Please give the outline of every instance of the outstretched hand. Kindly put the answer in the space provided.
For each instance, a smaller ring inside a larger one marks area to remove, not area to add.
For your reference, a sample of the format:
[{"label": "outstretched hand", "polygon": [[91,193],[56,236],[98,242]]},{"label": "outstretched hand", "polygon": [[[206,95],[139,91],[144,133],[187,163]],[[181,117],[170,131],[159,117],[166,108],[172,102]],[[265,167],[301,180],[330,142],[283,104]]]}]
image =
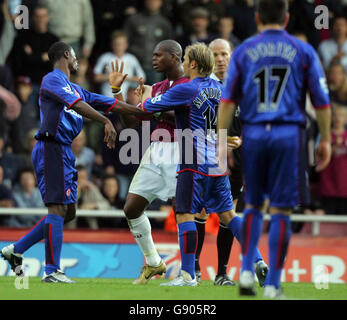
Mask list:
[{"label": "outstretched hand", "polygon": [[117,133],[111,121],[108,120],[105,124],[104,130],[105,132],[104,141],[109,149],[114,149],[116,141]]},{"label": "outstretched hand", "polygon": [[120,88],[123,83],[128,75],[129,74],[123,74],[124,66],[124,62],[122,61],[119,67],[119,61],[117,58],[116,60],[111,62],[111,72],[108,66],[106,66],[106,71],[108,75],[109,83],[111,87],[118,87]]}]

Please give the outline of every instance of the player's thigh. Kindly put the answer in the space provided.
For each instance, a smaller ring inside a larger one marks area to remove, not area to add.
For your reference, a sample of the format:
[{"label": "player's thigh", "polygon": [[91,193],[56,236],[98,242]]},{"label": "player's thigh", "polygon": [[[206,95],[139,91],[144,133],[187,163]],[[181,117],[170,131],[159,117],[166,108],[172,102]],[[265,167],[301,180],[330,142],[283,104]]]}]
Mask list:
[{"label": "player's thigh", "polygon": [[154,199],[158,198],[158,193],[163,190],[165,186],[165,182],[164,182],[163,178],[159,172],[155,170],[152,170],[150,165],[140,165],[135,174],[131,182],[129,189],[129,193],[136,194],[146,199],[150,204]]},{"label": "player's thigh", "polygon": [[128,193],[125,204],[123,209],[125,214],[128,219],[135,219],[139,217],[142,214],[149,204],[148,200],[140,195],[132,193]]},{"label": "player's thigh", "polygon": [[243,132],[242,157],[242,169],[245,186],[245,202],[255,206],[261,205],[264,201],[266,190],[267,160],[266,148],[267,144],[264,133],[265,129],[260,126],[245,126]]},{"label": "player's thigh", "polygon": [[230,182],[228,176],[224,176],[214,177],[205,177],[205,181],[204,186],[205,190],[204,194],[205,204],[205,208],[207,213],[211,213],[215,212],[218,213],[230,211],[234,208],[233,199],[230,188]]},{"label": "player's thigh", "polygon": [[176,195],[175,199],[176,203],[176,213],[200,213],[203,207],[203,176],[194,172],[190,171],[186,171],[179,173],[177,178]]},{"label": "player's thigh", "polygon": [[70,147],[49,141],[38,141],[34,148],[32,158],[39,189],[44,203],[46,204],[66,204],[75,203],[77,198],[77,171],[74,166],[75,158]]},{"label": "player's thigh", "polygon": [[308,183],[306,171],[306,147],[304,130],[296,126],[284,125],[277,127],[273,134],[274,138],[271,144],[271,149],[268,176],[268,185],[267,187],[270,200],[270,207],[285,208],[291,208],[301,203],[303,204],[307,203],[308,197]]}]

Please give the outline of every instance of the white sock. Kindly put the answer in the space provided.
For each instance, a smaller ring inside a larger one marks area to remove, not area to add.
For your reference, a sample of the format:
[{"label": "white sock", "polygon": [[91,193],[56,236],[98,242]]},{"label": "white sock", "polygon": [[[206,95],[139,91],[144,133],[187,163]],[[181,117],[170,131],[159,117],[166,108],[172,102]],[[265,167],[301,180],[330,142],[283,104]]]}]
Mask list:
[{"label": "white sock", "polygon": [[133,235],[145,258],[146,262],[149,266],[158,266],[161,262],[161,258],[158,253],[154,245],[151,233],[151,226],[150,222],[148,218],[144,213],[139,218],[133,219],[128,219],[128,223],[130,230]]}]

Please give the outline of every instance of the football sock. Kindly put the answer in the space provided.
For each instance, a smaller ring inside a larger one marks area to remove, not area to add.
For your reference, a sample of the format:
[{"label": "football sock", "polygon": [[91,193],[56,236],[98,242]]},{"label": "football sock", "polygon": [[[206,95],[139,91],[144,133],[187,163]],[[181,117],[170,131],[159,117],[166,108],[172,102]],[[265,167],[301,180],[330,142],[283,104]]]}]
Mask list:
[{"label": "football sock", "polygon": [[46,216],[39,220],[37,224],[29,230],[30,231],[15,243],[14,244],[14,252],[22,254],[32,246],[43,239],[44,237],[44,232]]},{"label": "football sock", "polygon": [[45,267],[45,271],[47,275],[57,271],[60,267],[60,258],[63,239],[63,230],[64,218],[58,215],[52,214],[47,214],[45,221],[44,231],[45,245],[45,254],[46,258],[45,259],[46,263]]},{"label": "football sock", "polygon": [[195,220],[197,232],[198,241],[197,246],[195,257],[195,271],[200,271],[199,259],[204,241],[205,235],[205,228],[206,220],[195,218]]},{"label": "football sock", "polygon": [[281,272],[283,267],[284,261],[286,257],[288,246],[292,231],[291,230],[291,226],[290,217],[280,213],[272,215],[271,217],[269,233],[268,237],[269,253],[269,272],[266,278],[265,285],[272,285],[279,289],[280,285]]},{"label": "football sock", "polygon": [[135,219],[128,219],[128,223],[130,230],[133,235],[145,258],[147,265],[152,266],[158,266],[161,262],[161,258],[156,249],[154,244],[151,232],[151,225],[148,217],[143,213],[141,216]]},{"label": "football sock", "polygon": [[228,262],[229,261],[230,253],[234,238],[234,236],[229,228],[223,224],[220,224],[218,233],[217,237],[217,241],[218,263],[218,270],[217,275],[221,275],[226,274]]},{"label": "football sock", "polygon": [[[240,244],[242,240],[241,235],[242,222],[242,218],[238,216],[235,216],[231,221],[228,226],[229,228]],[[263,258],[257,246],[256,248],[254,262],[259,262],[257,261],[263,260]]]},{"label": "football sock", "polygon": [[250,271],[254,274],[254,264],[256,256],[258,242],[262,232],[263,214],[259,210],[255,209],[244,209],[244,216],[242,220],[242,235],[241,239],[242,255],[242,264],[241,271]]},{"label": "football sock", "polygon": [[197,244],[197,232],[196,225],[194,221],[187,221],[179,224],[178,227],[179,237],[179,241],[181,257],[182,264],[181,269],[189,273],[194,280],[195,276],[195,256]]}]

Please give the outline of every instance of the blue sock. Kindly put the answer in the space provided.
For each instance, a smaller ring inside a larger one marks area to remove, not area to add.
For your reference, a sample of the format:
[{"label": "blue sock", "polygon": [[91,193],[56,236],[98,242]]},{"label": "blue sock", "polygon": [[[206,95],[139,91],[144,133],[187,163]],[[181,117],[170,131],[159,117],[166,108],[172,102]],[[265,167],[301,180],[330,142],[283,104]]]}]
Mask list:
[{"label": "blue sock", "polygon": [[[233,234],[239,242],[241,245],[241,234],[242,222],[242,218],[238,216],[235,216],[230,222],[228,226],[230,230],[231,230]],[[256,247],[254,263],[259,261],[264,259],[263,258],[258,248],[259,247]]]},{"label": "blue sock", "polygon": [[14,244],[14,252],[22,254],[32,246],[43,239],[44,237],[44,229],[46,216],[45,216],[24,236],[15,243]]},{"label": "blue sock", "polygon": [[195,276],[195,256],[197,245],[197,232],[196,225],[194,221],[188,221],[182,223],[178,225],[179,235],[179,239],[181,258],[182,264],[181,269],[189,273],[194,280]]},{"label": "blue sock", "polygon": [[271,217],[269,233],[268,237],[269,249],[269,272],[266,278],[265,285],[272,285],[279,289],[280,283],[281,274],[289,243],[290,238],[292,233],[291,228],[290,217],[280,213],[272,215]]},{"label": "blue sock", "polygon": [[255,209],[245,209],[244,216],[242,220],[241,235],[242,259],[242,264],[241,271],[250,271],[254,274],[254,264],[256,256],[258,242],[261,235],[263,218],[262,214],[259,210]]},{"label": "blue sock", "polygon": [[52,214],[48,214],[46,218],[45,228],[44,232],[45,242],[45,250],[46,260],[45,271],[47,275],[54,272],[60,268],[60,257],[62,245],[63,237],[63,230],[64,218],[58,215]]}]

